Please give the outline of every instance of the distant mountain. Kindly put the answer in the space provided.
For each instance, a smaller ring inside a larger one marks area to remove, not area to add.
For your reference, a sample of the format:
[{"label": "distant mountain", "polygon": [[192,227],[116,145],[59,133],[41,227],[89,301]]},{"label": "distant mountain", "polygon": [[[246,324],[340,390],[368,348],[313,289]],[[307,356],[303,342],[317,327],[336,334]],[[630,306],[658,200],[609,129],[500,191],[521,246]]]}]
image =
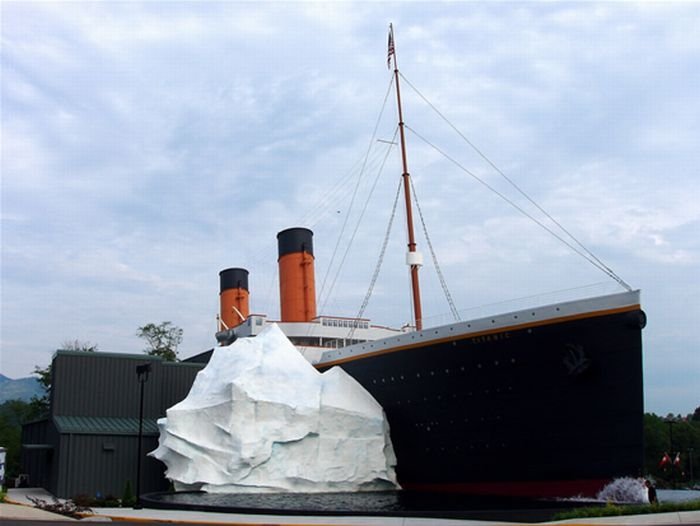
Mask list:
[{"label": "distant mountain", "polygon": [[27,402],[34,396],[41,397],[44,393],[43,388],[35,377],[29,377],[17,379],[12,379],[0,374],[0,404],[13,399],[19,399]]}]

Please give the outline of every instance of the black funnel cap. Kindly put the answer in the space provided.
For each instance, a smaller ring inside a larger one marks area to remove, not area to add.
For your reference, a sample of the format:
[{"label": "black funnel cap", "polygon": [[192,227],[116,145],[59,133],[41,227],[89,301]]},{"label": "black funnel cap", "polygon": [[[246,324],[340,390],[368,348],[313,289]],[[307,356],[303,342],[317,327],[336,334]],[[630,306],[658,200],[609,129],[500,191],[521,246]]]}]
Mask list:
[{"label": "black funnel cap", "polygon": [[220,293],[226,290],[239,288],[248,291],[248,277],[249,273],[246,269],[240,268],[231,268],[220,271],[219,275],[220,277]]},{"label": "black funnel cap", "polygon": [[277,234],[278,244],[278,257],[280,258],[287,254],[305,252],[313,256],[313,232],[309,229],[300,227],[286,229]]}]

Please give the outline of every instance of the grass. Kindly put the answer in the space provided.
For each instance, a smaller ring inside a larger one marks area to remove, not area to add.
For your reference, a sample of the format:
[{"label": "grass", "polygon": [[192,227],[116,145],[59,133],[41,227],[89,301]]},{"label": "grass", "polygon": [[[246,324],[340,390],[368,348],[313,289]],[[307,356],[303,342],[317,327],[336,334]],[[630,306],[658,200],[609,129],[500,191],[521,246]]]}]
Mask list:
[{"label": "grass", "polygon": [[687,511],[700,511],[700,499],[685,502],[663,503],[656,505],[618,505],[610,503],[603,507],[595,507],[577,508],[556,514],[552,520],[561,520],[581,518],[617,516],[628,515],[636,515],[660,513]]}]

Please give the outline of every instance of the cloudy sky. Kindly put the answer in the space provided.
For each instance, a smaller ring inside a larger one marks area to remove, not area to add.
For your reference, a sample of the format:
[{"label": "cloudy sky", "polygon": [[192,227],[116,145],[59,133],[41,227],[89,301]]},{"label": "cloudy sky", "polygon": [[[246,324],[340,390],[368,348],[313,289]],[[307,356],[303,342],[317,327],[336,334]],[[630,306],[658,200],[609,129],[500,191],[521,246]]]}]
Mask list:
[{"label": "cloudy sky", "polygon": [[[251,310],[278,317],[275,233],[290,226],[308,226],[315,231],[317,286],[322,313],[351,316],[358,312],[375,267],[389,219],[400,172],[398,151],[392,145],[397,113],[391,99],[383,106],[392,79],[386,65],[386,30],[394,22],[408,133],[410,171],[431,241],[456,307],[466,316],[518,304],[509,300],[537,296],[537,300],[620,289],[616,283],[486,188],[429,143],[529,212],[543,217],[423,102],[420,93],[510,178],[631,286],[640,289],[649,321],[645,332],[645,402],[647,411],[688,413],[700,404],[700,195],[698,177],[700,154],[700,3],[443,3],[2,2],[2,332],[0,372],[14,378],[30,375],[35,365],[46,365],[61,343],[77,339],[97,344],[102,351],[140,352],[144,347],[135,330],[146,323],[170,321],[184,329],[181,358],[213,347],[219,271],[236,265],[250,269]],[[366,315],[379,324],[400,325],[411,319],[404,256],[405,235],[398,212],[387,254]],[[429,322],[447,321],[449,312],[419,223],[419,242],[427,263],[421,273],[425,315]]]}]

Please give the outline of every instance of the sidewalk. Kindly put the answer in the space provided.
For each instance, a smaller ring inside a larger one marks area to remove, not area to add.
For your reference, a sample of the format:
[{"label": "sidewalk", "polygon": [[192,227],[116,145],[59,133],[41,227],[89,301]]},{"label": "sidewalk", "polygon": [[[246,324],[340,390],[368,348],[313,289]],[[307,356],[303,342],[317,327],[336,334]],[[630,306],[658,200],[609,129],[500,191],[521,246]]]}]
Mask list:
[{"label": "sidewalk", "polygon": [[[200,512],[194,511],[120,508],[94,508],[92,516],[84,518],[81,522],[130,520],[147,522],[166,521],[175,523],[182,522],[193,522],[201,524],[229,525],[304,526],[308,525],[321,526],[427,526],[431,525],[444,526],[476,526],[519,525],[524,523],[516,523],[426,518],[384,517],[326,517],[304,516],[254,515]],[[70,520],[65,517],[34,508],[28,497],[37,498],[51,502],[53,496],[43,489],[29,488],[27,489],[10,489],[6,497],[6,503],[0,505],[0,518],[17,519],[32,521],[58,520]],[[571,520],[538,524],[556,525],[577,525],[581,524],[600,525],[657,525],[700,524],[700,511],[643,515]]]}]

